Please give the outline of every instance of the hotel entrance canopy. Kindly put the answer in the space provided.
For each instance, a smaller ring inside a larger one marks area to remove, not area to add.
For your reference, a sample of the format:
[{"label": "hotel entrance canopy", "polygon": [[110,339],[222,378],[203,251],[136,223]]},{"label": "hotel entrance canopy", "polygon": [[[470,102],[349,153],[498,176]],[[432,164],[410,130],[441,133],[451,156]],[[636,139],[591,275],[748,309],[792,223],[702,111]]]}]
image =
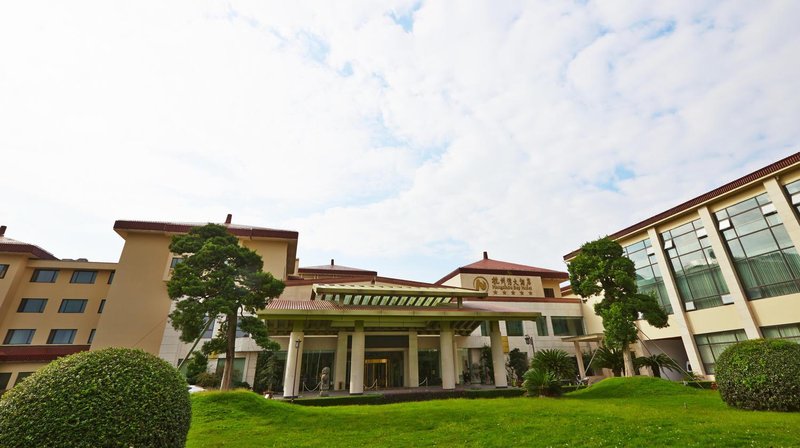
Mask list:
[{"label": "hotel entrance canopy", "polygon": [[312,287],[311,300],[274,300],[258,315],[266,321],[271,336],[287,336],[292,330],[294,322],[303,321],[306,334],[334,334],[340,331],[353,331],[357,321],[363,323],[364,331],[403,331],[414,330],[421,334],[439,334],[442,322],[448,322],[457,335],[467,336],[485,321],[516,320],[534,320],[540,316],[539,312],[515,310],[497,303],[481,301],[487,296],[485,292],[458,288],[436,287],[418,287],[340,284],[317,284]]}]

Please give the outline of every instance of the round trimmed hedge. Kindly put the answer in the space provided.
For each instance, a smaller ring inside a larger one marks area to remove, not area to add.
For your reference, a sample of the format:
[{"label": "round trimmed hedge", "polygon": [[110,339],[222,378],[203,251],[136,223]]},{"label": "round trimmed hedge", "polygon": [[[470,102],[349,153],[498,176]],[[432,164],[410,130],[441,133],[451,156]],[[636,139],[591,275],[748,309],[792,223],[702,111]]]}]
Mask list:
[{"label": "round trimmed hedge", "polygon": [[112,348],[103,350],[83,352],[55,360],[0,397],[0,447],[181,447],[185,445],[191,419],[191,408],[186,382],[180,373],[166,362],[141,350]]},{"label": "round trimmed hedge", "polygon": [[800,411],[800,344],[782,340],[758,339],[738,343],[726,349],[717,360],[715,371],[717,385],[722,398],[729,406],[744,409],[782,411]]}]

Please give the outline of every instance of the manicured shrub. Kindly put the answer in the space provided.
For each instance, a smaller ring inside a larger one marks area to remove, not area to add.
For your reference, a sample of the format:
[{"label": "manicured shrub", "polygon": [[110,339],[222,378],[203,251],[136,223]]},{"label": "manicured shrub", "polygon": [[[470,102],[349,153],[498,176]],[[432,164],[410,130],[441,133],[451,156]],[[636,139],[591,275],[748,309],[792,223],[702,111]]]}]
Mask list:
[{"label": "manicured shrub", "polygon": [[800,344],[782,340],[756,339],[735,344],[725,350],[716,361],[716,380],[722,399],[730,406],[743,409],[783,411],[800,411]]},{"label": "manicured shrub", "polygon": [[4,395],[0,401],[0,447],[184,447],[191,419],[191,408],[186,383],[182,375],[165,361],[139,350],[113,348],[98,351],[84,352],[58,359],[38,371]]},{"label": "manicured shrub", "polygon": [[465,398],[475,399],[480,398],[499,398],[520,397],[524,395],[526,389],[518,388],[506,388],[504,389],[471,389],[465,391]]}]

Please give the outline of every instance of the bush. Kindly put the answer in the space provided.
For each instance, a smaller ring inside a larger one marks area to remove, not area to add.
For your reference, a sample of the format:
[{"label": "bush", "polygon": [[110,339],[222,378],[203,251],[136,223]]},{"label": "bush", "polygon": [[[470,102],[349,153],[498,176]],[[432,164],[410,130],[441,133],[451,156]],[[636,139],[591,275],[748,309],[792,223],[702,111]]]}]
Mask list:
[{"label": "bush", "polygon": [[58,359],[39,370],[0,398],[0,446],[5,447],[152,447],[184,447],[191,419],[191,408],[186,383],[182,375],[165,361],[139,350],[113,348],[97,351],[83,352]]},{"label": "bush", "polygon": [[473,399],[486,398],[506,398],[519,397],[524,396],[525,390],[520,388],[502,388],[500,389],[471,389],[465,391],[465,398]]},{"label": "bush", "polygon": [[196,384],[198,376],[203,373],[207,372],[208,366],[208,357],[201,352],[195,351],[192,355],[190,360],[187,363],[186,375],[188,384]]},{"label": "bush", "polygon": [[716,380],[722,399],[730,406],[743,409],[783,411],[800,411],[800,344],[782,340],[756,339],[735,344],[726,349],[716,361]]},{"label": "bush", "polygon": [[220,381],[221,379],[220,375],[214,374],[207,372],[202,372],[196,376],[195,383],[198,386],[205,388],[215,388],[219,387]]},{"label": "bush", "polygon": [[524,376],[523,386],[526,390],[529,396],[560,396],[562,392],[559,378],[552,372],[534,368],[527,371]]}]

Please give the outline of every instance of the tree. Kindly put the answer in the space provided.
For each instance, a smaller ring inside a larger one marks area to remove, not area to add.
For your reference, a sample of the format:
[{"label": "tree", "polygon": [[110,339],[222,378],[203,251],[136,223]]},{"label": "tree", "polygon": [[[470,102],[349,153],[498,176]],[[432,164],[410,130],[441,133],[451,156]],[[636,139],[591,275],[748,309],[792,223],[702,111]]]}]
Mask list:
[{"label": "tree", "polygon": [[624,366],[624,358],[621,350],[607,347],[605,346],[601,346],[596,351],[594,355],[595,357],[592,366],[601,369],[608,369],[612,370],[614,376],[621,376]]},{"label": "tree", "polygon": [[509,364],[516,374],[517,378],[520,380],[528,369],[528,365],[527,354],[520,351],[519,349],[515,348],[509,352]]},{"label": "tree", "polygon": [[662,328],[667,326],[667,315],[654,296],[638,293],[634,263],[623,255],[622,246],[607,237],[586,243],[581,248],[579,253],[568,265],[572,289],[586,301],[589,297],[602,295],[602,299],[594,305],[595,314],[602,318],[606,345],[612,348],[620,349],[623,353],[626,375],[633,376],[633,366],[628,346],[636,341],[638,332],[635,322],[641,317],[654,327]]},{"label": "tree", "polygon": [[636,368],[647,367],[651,368],[654,377],[661,377],[660,372],[665,369],[676,371],[680,370],[680,368],[673,359],[665,354],[661,353],[648,356],[637,357],[633,361],[633,363]]},{"label": "tree", "polygon": [[192,342],[202,335],[207,319],[219,319],[220,327],[215,336],[201,347],[204,354],[225,352],[226,356],[220,388],[224,390],[230,389],[233,370],[237,327],[249,334],[259,346],[266,348],[271,347],[265,324],[252,314],[265,307],[271,299],[280,295],[284,288],[283,282],[262,271],[263,261],[257,253],[240,245],[238,239],[227,231],[226,227],[214,223],[191,229],[188,234],[174,236],[170,245],[171,252],[185,256],[183,262],[176,265],[172,277],[167,284],[168,295],[176,303],[175,310],[169,315],[173,327],[181,333],[180,339],[185,342]]}]

